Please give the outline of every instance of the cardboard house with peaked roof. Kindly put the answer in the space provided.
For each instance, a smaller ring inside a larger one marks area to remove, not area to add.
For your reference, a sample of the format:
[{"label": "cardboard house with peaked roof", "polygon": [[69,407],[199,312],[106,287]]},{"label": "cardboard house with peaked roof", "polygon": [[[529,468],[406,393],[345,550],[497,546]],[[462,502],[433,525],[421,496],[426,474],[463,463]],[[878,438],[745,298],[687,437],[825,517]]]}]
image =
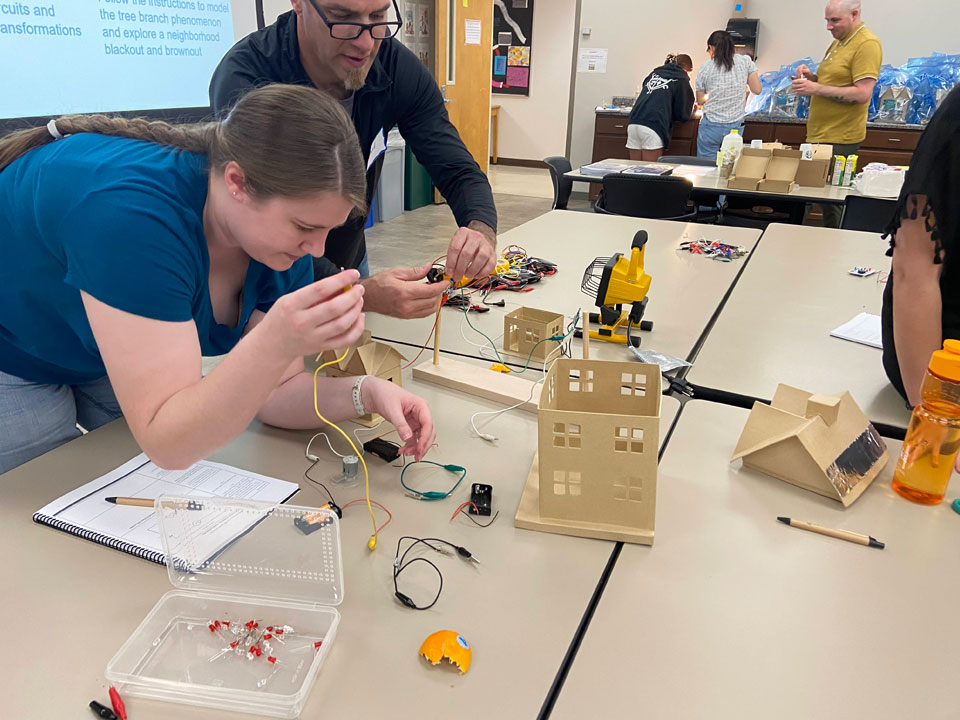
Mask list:
[{"label": "cardboard house with peaked roof", "polygon": [[[405,359],[402,354],[389,345],[372,340],[370,331],[365,331],[356,345],[352,347],[342,361],[336,362],[324,369],[328,377],[355,377],[361,375],[372,375],[395,383],[402,387],[402,367]],[[333,362],[343,354],[345,348],[339,348],[321,353],[321,362]],[[362,425],[373,426],[382,421],[379,415],[371,413],[354,420]]]},{"label": "cardboard house with peaked roof", "polygon": [[643,544],[653,544],[656,501],[661,375],[657,365],[628,362],[612,362],[578,359],[560,359],[553,364],[544,383],[538,410],[538,456],[534,463],[539,475],[539,521],[526,524],[518,514],[516,524],[520,527],[590,537],[599,537]]},{"label": "cardboard house with peaked roof", "polygon": [[742,459],[744,465],[787,482],[839,501],[846,507],[853,503],[885,466],[889,458],[886,446],[879,434],[864,415],[848,392],[838,396],[819,395],[780,384],[770,405],[755,402],[731,460]]}]

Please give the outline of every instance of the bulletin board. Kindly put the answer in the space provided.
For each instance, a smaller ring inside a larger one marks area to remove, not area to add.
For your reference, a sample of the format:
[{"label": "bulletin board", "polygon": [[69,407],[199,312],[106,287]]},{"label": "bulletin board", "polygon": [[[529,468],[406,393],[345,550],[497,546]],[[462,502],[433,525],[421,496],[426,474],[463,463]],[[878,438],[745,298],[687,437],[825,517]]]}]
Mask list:
[{"label": "bulletin board", "polygon": [[534,0],[494,0],[493,21],[493,37],[492,90],[493,94],[529,95],[531,60],[533,13]]}]

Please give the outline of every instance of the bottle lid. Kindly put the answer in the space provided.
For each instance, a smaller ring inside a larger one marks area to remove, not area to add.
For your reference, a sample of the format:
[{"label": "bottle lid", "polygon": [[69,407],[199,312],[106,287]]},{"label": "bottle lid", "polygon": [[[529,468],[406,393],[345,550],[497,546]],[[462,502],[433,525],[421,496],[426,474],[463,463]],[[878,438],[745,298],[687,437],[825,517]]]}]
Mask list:
[{"label": "bottle lid", "polygon": [[730,134],[739,134],[739,131],[736,129],[731,129],[730,132]]},{"label": "bottle lid", "polygon": [[928,368],[930,372],[939,377],[948,380],[956,382],[960,382],[960,341],[952,339],[948,339],[944,341],[942,350],[935,351],[932,355]]}]

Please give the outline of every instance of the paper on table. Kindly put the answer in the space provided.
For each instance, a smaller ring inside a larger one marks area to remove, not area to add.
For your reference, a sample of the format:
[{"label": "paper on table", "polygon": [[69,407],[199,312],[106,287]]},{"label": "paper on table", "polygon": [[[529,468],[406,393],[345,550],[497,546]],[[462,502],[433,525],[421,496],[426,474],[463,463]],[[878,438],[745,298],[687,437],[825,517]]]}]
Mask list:
[{"label": "paper on table", "polygon": [[138,507],[115,505],[104,501],[111,496],[157,499],[161,494],[195,498],[228,497],[249,499],[278,503],[290,498],[299,489],[297,484],[209,461],[202,461],[185,470],[165,471],[149,461],[145,454],[140,454],[118,468],[59,498],[35,513],[34,519],[47,518],[58,526],[83,531],[85,535],[158,554],[162,553],[162,544],[153,510]]},{"label": "paper on table", "polygon": [[830,334],[831,336],[877,348],[882,350],[882,341],[881,320],[880,316],[861,312],[851,320],[835,329]]},{"label": "paper on table", "polygon": [[696,176],[717,175],[717,168],[714,166],[699,166],[682,164],[675,167],[673,174],[683,176]]}]

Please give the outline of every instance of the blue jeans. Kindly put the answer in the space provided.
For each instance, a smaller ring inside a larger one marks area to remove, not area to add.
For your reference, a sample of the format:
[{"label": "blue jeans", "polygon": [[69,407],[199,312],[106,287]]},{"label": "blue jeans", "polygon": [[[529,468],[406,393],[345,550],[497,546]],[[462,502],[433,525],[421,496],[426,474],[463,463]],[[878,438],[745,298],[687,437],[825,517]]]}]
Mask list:
[{"label": "blue jeans", "polygon": [[368,255],[369,254],[365,253],[357,268],[361,278],[366,278],[370,276]]},{"label": "blue jeans", "polygon": [[110,383],[107,377],[80,385],[53,385],[31,382],[0,371],[0,474],[82,435],[77,424],[89,431],[123,416]]},{"label": "blue jeans", "polygon": [[723,139],[731,130],[737,129],[742,137],[744,126],[744,120],[727,123],[719,123],[710,121],[705,116],[700,119],[697,141],[698,157],[714,159],[720,150]]}]

